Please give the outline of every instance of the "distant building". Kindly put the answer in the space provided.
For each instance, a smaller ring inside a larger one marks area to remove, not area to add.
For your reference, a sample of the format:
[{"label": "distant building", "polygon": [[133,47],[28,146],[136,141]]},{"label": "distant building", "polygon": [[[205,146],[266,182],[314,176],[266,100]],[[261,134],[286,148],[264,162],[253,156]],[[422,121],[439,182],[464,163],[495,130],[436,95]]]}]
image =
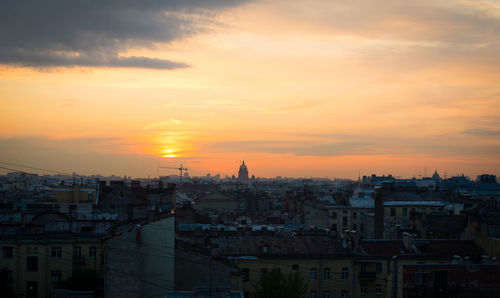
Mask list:
[{"label": "distant building", "polygon": [[238,182],[243,183],[245,184],[249,182],[249,176],[247,167],[243,161],[240,167],[238,174]]},{"label": "distant building", "polygon": [[76,204],[81,203],[97,203],[96,187],[84,185],[74,185],[72,186],[58,186],[53,189],[55,201],[59,203],[72,203]]}]

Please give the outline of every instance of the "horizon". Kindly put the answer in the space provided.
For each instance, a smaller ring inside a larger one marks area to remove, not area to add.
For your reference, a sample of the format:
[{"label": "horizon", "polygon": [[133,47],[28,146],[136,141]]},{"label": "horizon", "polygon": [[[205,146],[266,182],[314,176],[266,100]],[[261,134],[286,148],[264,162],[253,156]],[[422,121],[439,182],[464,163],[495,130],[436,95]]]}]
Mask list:
[{"label": "horizon", "polygon": [[[180,177],[179,173],[175,173],[177,170],[173,168],[167,169],[172,173],[161,173],[157,170],[159,175],[150,175],[146,177],[142,177],[126,175],[92,173],[88,174],[84,174],[73,171],[72,173],[52,169],[31,167],[26,165],[15,164],[8,162],[0,161],[0,175],[5,176],[11,173],[15,173],[42,176],[52,176],[85,177],[100,176],[105,178],[116,177],[131,179],[156,179],[164,177]],[[434,171],[428,172],[424,168],[424,174],[416,174],[409,176],[396,175],[390,172],[386,173],[358,173],[359,176],[353,178],[349,177],[331,176],[288,176],[284,175],[268,176],[255,176],[255,179],[274,179],[278,178],[285,179],[312,179],[349,180],[354,181],[364,177],[370,177],[374,175],[378,177],[392,177],[396,179],[406,180],[430,178],[434,175]],[[471,176],[460,173],[451,174],[446,171],[441,173],[437,169],[433,170],[440,176],[440,179],[446,179],[462,176],[474,181],[481,175],[497,175],[490,173],[482,173],[475,176]],[[233,174],[225,174],[213,172],[202,173],[198,175],[191,175],[187,170],[184,175],[188,173],[188,177],[195,178],[204,178],[208,177],[213,178],[217,175],[220,175],[219,179],[223,180],[233,176],[238,177],[237,171]],[[249,171],[249,177],[254,175]]]}]

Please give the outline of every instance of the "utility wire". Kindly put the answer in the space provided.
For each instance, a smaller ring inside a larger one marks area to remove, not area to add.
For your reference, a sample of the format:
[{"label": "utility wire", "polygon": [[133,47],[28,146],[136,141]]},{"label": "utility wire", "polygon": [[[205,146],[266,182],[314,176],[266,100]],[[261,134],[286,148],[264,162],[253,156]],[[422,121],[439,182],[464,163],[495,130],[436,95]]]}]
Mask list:
[{"label": "utility wire", "polygon": [[13,163],[10,162],[0,161],[0,164],[5,164],[7,165],[30,169],[43,171],[46,172],[51,172],[64,175],[73,175],[59,171],[53,170],[48,169],[40,168],[29,166]]}]

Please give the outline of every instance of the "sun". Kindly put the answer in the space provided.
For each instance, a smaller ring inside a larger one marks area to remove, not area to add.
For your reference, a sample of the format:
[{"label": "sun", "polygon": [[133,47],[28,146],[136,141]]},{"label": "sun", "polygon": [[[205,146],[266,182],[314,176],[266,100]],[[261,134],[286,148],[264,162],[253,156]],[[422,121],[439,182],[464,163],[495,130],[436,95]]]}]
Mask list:
[{"label": "sun", "polygon": [[175,150],[169,149],[166,149],[162,150],[162,156],[166,158],[173,158],[178,157],[178,154],[175,153]]}]

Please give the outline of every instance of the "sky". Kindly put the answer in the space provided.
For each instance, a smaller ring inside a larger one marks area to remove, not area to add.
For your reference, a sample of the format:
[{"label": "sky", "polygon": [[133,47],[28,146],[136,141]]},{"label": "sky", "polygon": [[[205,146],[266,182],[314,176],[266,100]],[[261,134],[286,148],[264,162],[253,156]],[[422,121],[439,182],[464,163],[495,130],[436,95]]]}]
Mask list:
[{"label": "sky", "polygon": [[[0,98],[2,109],[0,120],[0,161],[82,174],[123,175],[136,177],[157,176],[157,166],[185,166],[191,175],[220,174],[235,175],[242,160],[248,165],[250,174],[260,177],[331,177],[356,178],[360,175],[387,174],[404,177],[430,176],[436,169],[441,176],[463,174],[473,177],[481,173],[500,174],[500,1],[374,1],[370,0],[326,1],[135,0],[7,1],[0,2]],[[176,170],[160,169],[160,175],[176,174]]]}]

